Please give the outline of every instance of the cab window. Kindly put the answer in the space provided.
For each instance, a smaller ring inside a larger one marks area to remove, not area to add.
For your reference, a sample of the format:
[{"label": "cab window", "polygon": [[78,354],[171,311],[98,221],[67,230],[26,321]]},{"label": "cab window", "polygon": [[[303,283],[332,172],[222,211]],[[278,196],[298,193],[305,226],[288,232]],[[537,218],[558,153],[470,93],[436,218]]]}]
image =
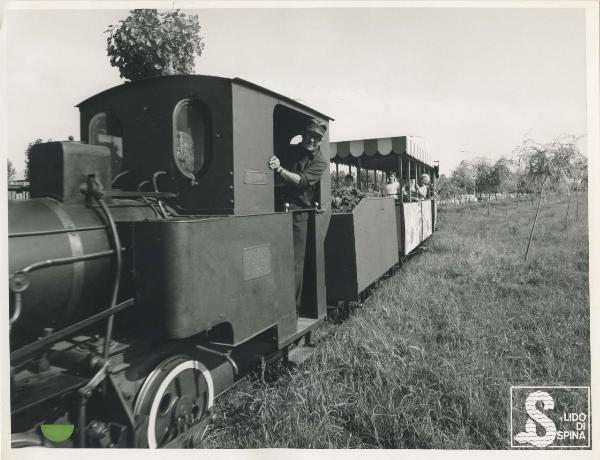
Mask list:
[{"label": "cab window", "polygon": [[175,165],[181,174],[193,180],[202,172],[207,163],[209,134],[208,129],[208,116],[207,112],[201,104],[197,101],[187,99],[179,102],[174,110],[173,123],[173,157]]},{"label": "cab window", "polygon": [[122,168],[123,154],[123,138],[121,124],[114,116],[109,116],[104,111],[93,116],[89,124],[88,140],[89,144],[96,145],[102,145],[108,147],[111,153],[111,169],[113,177],[120,173]]}]

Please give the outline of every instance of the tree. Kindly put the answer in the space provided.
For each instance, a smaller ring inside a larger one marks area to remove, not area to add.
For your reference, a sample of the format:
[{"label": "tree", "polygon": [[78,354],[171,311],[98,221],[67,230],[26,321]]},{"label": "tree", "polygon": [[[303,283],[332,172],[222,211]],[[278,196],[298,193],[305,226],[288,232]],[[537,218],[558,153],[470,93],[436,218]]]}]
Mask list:
[{"label": "tree", "polygon": [[203,37],[199,36],[200,28],[197,15],[187,15],[177,10],[173,11],[159,12],[155,9],[137,9],[131,11],[126,19],[119,21],[119,25],[110,25],[107,30],[107,53],[110,59],[111,66],[118,68],[121,77],[132,81],[148,77],[172,74],[190,74],[194,72],[194,55],[200,56],[204,47]]},{"label": "tree", "polygon": [[439,196],[443,200],[448,200],[456,195],[454,194],[461,193],[461,189],[457,186],[455,181],[442,173],[436,182],[436,190]]},{"label": "tree", "polygon": [[577,151],[576,151],[572,162],[570,162],[565,172],[567,190],[569,198],[567,205],[567,209],[565,219],[565,228],[568,228],[568,220],[571,200],[574,192],[575,193],[577,202],[577,219],[579,211],[578,191],[581,190],[584,183],[587,179],[587,159]]},{"label": "tree", "polygon": [[462,160],[456,168],[452,172],[451,178],[457,188],[463,193],[468,193],[475,192],[476,177],[476,173],[472,165],[466,160]]},{"label": "tree", "polygon": [[491,169],[489,179],[490,187],[493,192],[507,192],[511,191],[514,184],[514,177],[510,169],[510,161],[505,158],[499,158]]},{"label": "tree", "polygon": [[10,159],[7,159],[7,182],[10,182],[15,179],[14,178],[16,174],[16,171]]},{"label": "tree", "polygon": [[573,136],[558,138],[546,144],[538,143],[530,139],[526,139],[515,151],[522,163],[524,164],[527,175],[536,188],[539,195],[537,209],[532,226],[525,255],[525,261],[527,261],[529,251],[540,209],[544,187],[549,179],[556,183],[568,180],[569,175],[581,158],[581,155],[576,145],[578,139]]},{"label": "tree", "polygon": [[475,188],[481,197],[481,193],[489,193],[491,190],[491,182],[492,166],[489,162],[489,160],[480,158],[474,161],[472,165],[474,171],[475,177]]}]

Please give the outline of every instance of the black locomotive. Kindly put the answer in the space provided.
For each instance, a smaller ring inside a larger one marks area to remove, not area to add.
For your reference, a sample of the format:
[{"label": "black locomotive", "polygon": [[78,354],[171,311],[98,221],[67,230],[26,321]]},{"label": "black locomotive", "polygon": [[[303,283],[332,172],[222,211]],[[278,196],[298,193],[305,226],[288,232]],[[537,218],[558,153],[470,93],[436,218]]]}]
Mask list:
[{"label": "black locomotive", "polygon": [[[30,199],[9,201],[11,413],[13,447],[50,444],[41,431],[58,424],[73,426],[74,435],[54,445],[69,447],[197,447],[211,418],[215,399],[264,360],[289,359],[288,351],[326,318],[328,304],[352,300],[434,231],[435,200],[407,203],[388,198],[370,198],[349,214],[331,214],[330,175],[325,173],[316,187],[317,202],[307,211],[310,215],[301,308],[297,313],[294,282],[292,212],[275,212],[275,178],[267,166],[267,159],[299,135],[311,117],[327,124],[332,119],[293,100],[243,80],[203,76],[168,76],[128,83],[97,94],[79,104],[82,142],[52,142],[33,146],[30,157]],[[405,137],[330,144],[326,135],[320,147],[328,160],[376,170],[398,170],[401,178],[433,169]]]}]

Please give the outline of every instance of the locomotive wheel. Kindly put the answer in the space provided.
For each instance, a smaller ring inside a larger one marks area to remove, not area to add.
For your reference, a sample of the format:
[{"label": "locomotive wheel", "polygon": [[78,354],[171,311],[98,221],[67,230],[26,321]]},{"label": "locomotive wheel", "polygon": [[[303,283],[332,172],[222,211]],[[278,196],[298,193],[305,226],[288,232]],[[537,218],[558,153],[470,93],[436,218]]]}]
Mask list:
[{"label": "locomotive wheel", "polygon": [[[163,360],[149,375],[140,389],[134,405],[134,416],[138,424],[138,446],[151,448],[170,447],[190,447],[199,443],[207,427],[214,400],[214,387],[210,372],[202,363],[184,355],[176,355]],[[185,432],[185,439],[176,439]]]}]

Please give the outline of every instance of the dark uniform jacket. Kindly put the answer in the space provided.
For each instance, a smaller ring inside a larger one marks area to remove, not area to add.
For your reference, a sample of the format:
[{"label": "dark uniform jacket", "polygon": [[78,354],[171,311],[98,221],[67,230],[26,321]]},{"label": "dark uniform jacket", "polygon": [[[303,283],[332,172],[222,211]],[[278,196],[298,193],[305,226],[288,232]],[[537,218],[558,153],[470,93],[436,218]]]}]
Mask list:
[{"label": "dark uniform jacket", "polygon": [[278,155],[282,167],[289,171],[300,175],[301,179],[298,185],[287,183],[277,174],[275,184],[277,188],[277,210],[282,211],[286,202],[290,204],[290,209],[312,208],[314,205],[314,185],[318,183],[323,173],[327,167],[327,163],[319,148],[313,153],[312,153],[303,148],[301,144],[291,146],[285,151]]}]

